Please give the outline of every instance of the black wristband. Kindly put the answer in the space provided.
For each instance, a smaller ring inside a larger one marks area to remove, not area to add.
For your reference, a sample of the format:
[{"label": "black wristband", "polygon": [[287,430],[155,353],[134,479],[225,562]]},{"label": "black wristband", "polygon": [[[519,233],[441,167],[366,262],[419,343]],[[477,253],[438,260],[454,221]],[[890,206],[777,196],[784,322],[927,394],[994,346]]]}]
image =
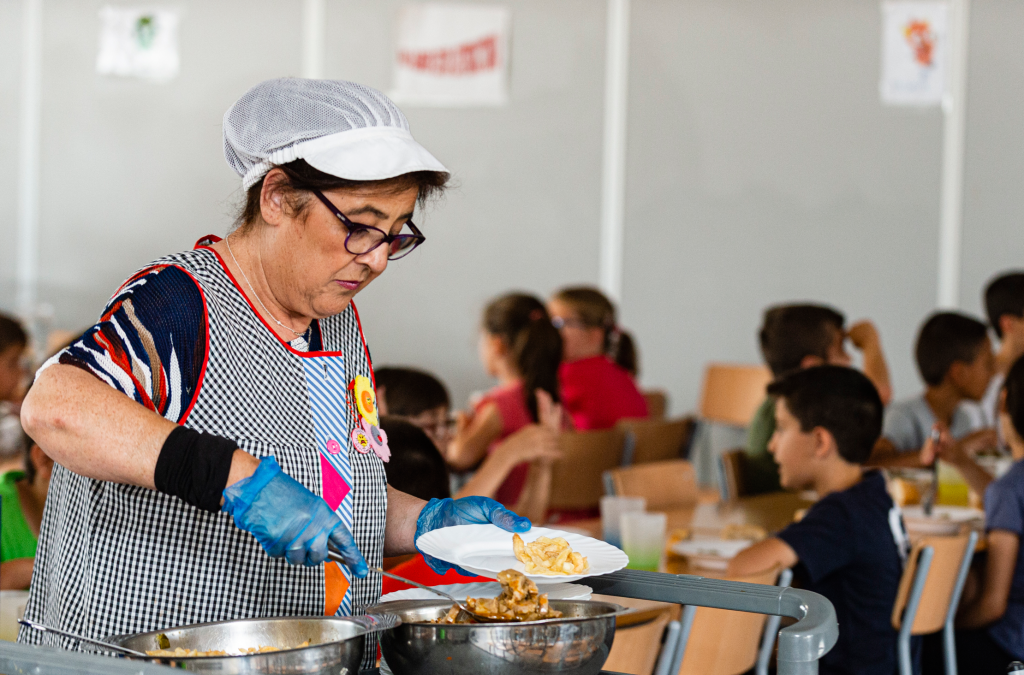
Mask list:
[{"label": "black wristband", "polygon": [[187,503],[207,511],[215,513],[221,510],[222,493],[226,486],[234,453],[238,446],[236,441],[178,426],[169,435],[163,445],[155,467],[154,480],[157,491],[178,497]]}]

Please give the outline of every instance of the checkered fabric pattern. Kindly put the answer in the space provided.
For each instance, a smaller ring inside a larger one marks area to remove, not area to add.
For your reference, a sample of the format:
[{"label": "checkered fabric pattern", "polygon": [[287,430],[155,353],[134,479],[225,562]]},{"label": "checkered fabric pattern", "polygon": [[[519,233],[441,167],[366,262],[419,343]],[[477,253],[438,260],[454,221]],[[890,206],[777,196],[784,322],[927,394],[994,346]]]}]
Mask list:
[{"label": "checkered fabric pattern", "polygon": [[[236,528],[227,513],[206,513],[173,497],[143,488],[87,479],[56,465],[44,513],[26,618],[91,637],[147,631],[174,626],[251,617],[322,614],[325,596],[323,569],[289,565],[284,559],[270,559],[251,535]],[[193,409],[183,425],[236,440],[241,448],[258,457],[275,455],[283,470],[318,495],[321,490],[320,466],[301,355],[284,347],[259,319],[211,249],[202,248],[166,257],[154,264],[175,265],[193,276],[204,294],[208,316],[208,362]],[[387,496],[384,467],[375,453],[360,454],[346,444],[353,470],[353,536],[371,567],[382,563]],[[358,374],[373,378],[354,307],[350,305],[342,314],[319,321],[324,351],[342,351],[350,379]],[[355,580],[350,591],[355,609],[377,602],[381,591],[381,576],[372,573],[366,580]],[[25,629],[18,641],[87,650],[84,644]],[[367,643],[367,659],[375,655],[375,641]]]}]

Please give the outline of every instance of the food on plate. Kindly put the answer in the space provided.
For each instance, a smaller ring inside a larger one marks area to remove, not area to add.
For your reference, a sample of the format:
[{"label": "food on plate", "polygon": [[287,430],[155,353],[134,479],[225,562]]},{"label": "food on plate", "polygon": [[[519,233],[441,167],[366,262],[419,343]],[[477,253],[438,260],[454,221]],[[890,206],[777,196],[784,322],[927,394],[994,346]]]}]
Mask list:
[{"label": "food on plate", "polygon": [[[501,594],[494,598],[467,598],[465,604],[473,613],[486,617],[510,621],[522,622],[563,617],[562,613],[549,607],[547,594],[540,594],[535,583],[518,571],[509,569],[499,573],[496,577],[502,588]],[[453,624],[458,623],[473,623],[472,618],[464,615],[460,617],[461,609],[454,604],[447,614],[433,623]]]},{"label": "food on plate", "polygon": [[759,541],[767,538],[767,532],[763,527],[752,524],[729,524],[722,528],[720,535],[720,539],[733,540],[744,540]]},{"label": "food on plate", "polygon": [[[161,647],[166,647],[158,650],[147,650],[146,654],[150,656],[167,658],[196,657],[215,657],[233,655],[224,650],[209,650],[205,651],[181,648],[170,649],[166,636],[162,634],[157,637]],[[281,651],[282,648],[271,646],[257,646],[259,647],[240,648],[239,655],[245,655]],[[300,644],[286,649],[306,647],[310,645],[310,639]]]},{"label": "food on plate", "polygon": [[589,568],[589,563],[586,557],[572,550],[567,541],[560,537],[552,539],[543,536],[526,545],[518,534],[513,534],[513,547],[516,559],[523,563],[527,574],[560,575],[584,574]]}]

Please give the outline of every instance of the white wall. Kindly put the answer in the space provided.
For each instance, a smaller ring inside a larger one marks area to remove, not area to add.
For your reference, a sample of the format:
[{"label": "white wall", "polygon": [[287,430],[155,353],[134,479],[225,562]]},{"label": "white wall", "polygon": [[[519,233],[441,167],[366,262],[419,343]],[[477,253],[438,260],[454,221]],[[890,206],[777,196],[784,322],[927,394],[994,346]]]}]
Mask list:
[{"label": "white wall", "polygon": [[[803,298],[834,303],[854,319],[868,315],[878,322],[893,368],[897,395],[910,395],[919,388],[910,350],[916,327],[935,302],[941,127],[941,114],[884,108],[878,101],[880,6],[872,0],[633,0],[623,324],[634,330],[641,345],[645,385],[669,388],[675,413],[694,407],[704,364],[710,360],[757,361],[755,332],[765,304]],[[447,380],[457,401],[488,383],[475,360],[475,335],[480,309],[489,297],[514,288],[547,294],[562,284],[597,281],[605,7],[599,0],[509,0],[513,13],[511,104],[503,109],[406,110],[416,137],[453,169],[459,187],[418,221],[425,225],[427,245],[389,270],[358,299],[375,363],[409,363],[431,368]],[[299,73],[301,54],[301,1],[180,0],[182,74],[169,86],[103,78],[94,73],[100,0],[44,0],[41,300],[55,304],[59,326],[76,329],[91,322],[112,290],[136,268],[166,252],[188,248],[202,233],[225,233],[240,192],[221,155],[219,120],[231,101],[259,79]],[[1016,220],[1022,212],[1024,60],[1017,34],[1024,12],[1014,0],[974,0],[968,120],[964,269],[961,292],[966,307],[976,308],[981,284],[997,268],[1023,264]],[[388,89],[396,0],[328,0],[326,74]],[[10,206],[1,215],[0,307],[12,307],[20,0],[0,0],[0,199]]]}]

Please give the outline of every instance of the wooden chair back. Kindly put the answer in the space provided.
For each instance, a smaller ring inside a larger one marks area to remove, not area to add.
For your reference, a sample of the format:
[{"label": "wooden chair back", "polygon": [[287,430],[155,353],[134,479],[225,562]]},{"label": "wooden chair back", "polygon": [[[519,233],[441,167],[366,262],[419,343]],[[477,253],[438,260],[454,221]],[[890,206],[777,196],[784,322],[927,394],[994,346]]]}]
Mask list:
[{"label": "wooden chair back", "polygon": [[902,576],[891,619],[894,629],[900,629],[921,551],[926,547],[933,547],[934,553],[911,631],[912,636],[933,633],[943,628],[949,611],[952,598],[957,584],[960,568],[969,543],[969,532],[953,536],[926,536],[915,542]]},{"label": "wooden chair back", "polygon": [[[703,607],[697,607],[680,670],[678,675],[739,675],[752,669],[757,662],[763,630],[767,615]],[[774,568],[761,573],[745,577],[733,578],[728,580],[765,585],[775,584],[781,570]]]},{"label": "wooden chair back", "polygon": [[564,457],[554,463],[552,471],[550,497],[548,505],[549,510],[569,510],[598,508],[604,492],[603,473],[621,465],[626,432],[617,428],[609,430],[589,431],[569,431],[559,434],[559,445]]},{"label": "wooden chair back", "polygon": [[742,449],[734,449],[721,453],[720,458],[722,473],[721,477],[722,482],[721,489],[722,498],[726,501],[733,501],[745,495],[744,470],[746,455]]},{"label": "wooden chair back", "polygon": [[695,507],[698,501],[698,492],[694,468],[690,462],[680,459],[660,462],[652,462],[626,467],[613,468],[609,472],[616,496],[645,497],[647,511],[657,511],[678,508]]},{"label": "wooden chair back", "polygon": [[613,646],[603,667],[604,671],[637,675],[653,675],[668,622],[680,620],[681,605],[594,594],[591,599],[615,603],[634,610],[634,614],[622,616],[618,619]]},{"label": "wooden chair back", "polygon": [[738,426],[748,426],[755,412],[764,399],[766,387],[773,377],[767,367],[759,365],[743,365],[712,363],[706,368],[701,401],[700,414],[703,419]]},{"label": "wooden chair back", "polygon": [[653,420],[661,420],[665,418],[667,411],[668,394],[662,390],[648,390],[641,392],[644,398],[648,409],[648,419]]},{"label": "wooden chair back", "polygon": [[693,432],[694,424],[691,418],[684,418],[669,421],[659,420],[622,420],[616,425],[632,435],[633,443],[632,464],[638,464],[657,461],[664,461],[683,457]]}]

